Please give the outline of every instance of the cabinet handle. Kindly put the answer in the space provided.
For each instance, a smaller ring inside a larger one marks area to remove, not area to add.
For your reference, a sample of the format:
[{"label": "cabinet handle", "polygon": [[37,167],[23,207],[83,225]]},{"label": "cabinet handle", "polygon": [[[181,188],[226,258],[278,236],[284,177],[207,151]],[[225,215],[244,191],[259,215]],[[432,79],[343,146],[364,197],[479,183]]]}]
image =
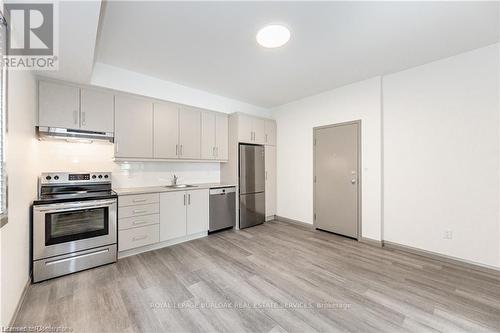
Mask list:
[{"label": "cabinet handle", "polygon": [[184,155],[183,154],[183,145],[180,145],[180,156]]},{"label": "cabinet handle", "polygon": [[186,194],[184,194],[184,204],[186,207]]},{"label": "cabinet handle", "polygon": [[82,120],[82,126],[85,126],[86,124],[86,115],[84,111],[81,112]]},{"label": "cabinet handle", "polygon": [[267,144],[268,140],[268,135],[266,132],[265,137],[265,141]]},{"label": "cabinet handle", "polygon": [[141,236],[133,237],[132,240],[135,241],[142,240],[148,238],[148,236],[146,235]]},{"label": "cabinet handle", "polygon": [[176,144],[176,151],[175,155],[178,156],[179,155],[178,150],[178,144]]},{"label": "cabinet handle", "polygon": [[188,196],[188,205],[192,204],[191,203],[190,197],[191,197],[189,193]]},{"label": "cabinet handle", "polygon": [[215,153],[215,149],[217,148],[213,147],[212,152],[212,156],[215,157],[216,156]]},{"label": "cabinet handle", "polygon": [[265,178],[266,182],[268,178],[268,173],[269,172],[265,171]]},{"label": "cabinet handle", "polygon": [[147,199],[133,199],[133,202],[143,202],[147,201]]},{"label": "cabinet handle", "polygon": [[73,111],[74,124],[77,125],[78,123],[78,119],[77,119],[78,117],[78,113],[77,115],[78,111],[76,110]]},{"label": "cabinet handle", "polygon": [[147,210],[133,210],[133,214],[143,213],[147,212]]},{"label": "cabinet handle", "polygon": [[148,223],[148,221],[147,221],[141,220],[143,221],[133,221],[132,224],[134,225],[138,225]]}]

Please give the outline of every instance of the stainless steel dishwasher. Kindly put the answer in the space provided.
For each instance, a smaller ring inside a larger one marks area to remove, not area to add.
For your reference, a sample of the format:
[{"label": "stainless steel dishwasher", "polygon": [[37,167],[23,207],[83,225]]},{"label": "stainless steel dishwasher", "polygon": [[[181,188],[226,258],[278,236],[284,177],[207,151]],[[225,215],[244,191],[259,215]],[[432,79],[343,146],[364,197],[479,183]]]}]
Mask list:
[{"label": "stainless steel dishwasher", "polygon": [[218,188],[210,189],[209,210],[209,232],[212,232],[234,227],[236,219],[236,187],[225,187],[223,188]]}]

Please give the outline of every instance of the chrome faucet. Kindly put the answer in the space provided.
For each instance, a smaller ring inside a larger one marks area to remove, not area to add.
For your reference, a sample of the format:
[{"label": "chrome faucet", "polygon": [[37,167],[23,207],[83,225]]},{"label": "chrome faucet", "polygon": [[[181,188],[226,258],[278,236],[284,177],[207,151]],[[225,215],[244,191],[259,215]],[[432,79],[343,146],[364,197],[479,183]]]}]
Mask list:
[{"label": "chrome faucet", "polygon": [[178,178],[174,173],[172,181],[172,185],[177,185],[177,182]]}]

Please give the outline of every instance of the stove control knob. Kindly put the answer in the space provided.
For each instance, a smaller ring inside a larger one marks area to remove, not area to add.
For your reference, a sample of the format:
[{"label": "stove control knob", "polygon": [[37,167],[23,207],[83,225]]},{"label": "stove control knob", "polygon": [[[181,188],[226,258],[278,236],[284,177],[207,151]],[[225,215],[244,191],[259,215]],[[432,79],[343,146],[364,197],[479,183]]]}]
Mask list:
[{"label": "stove control knob", "polygon": [[92,179],[95,179],[96,177],[96,175],[92,175]]},{"label": "stove control knob", "polygon": [[110,177],[108,175],[104,175],[104,179],[105,177],[106,179]]},{"label": "stove control knob", "polygon": [[46,176],[45,178],[46,180],[50,180],[53,178],[50,176]]},{"label": "stove control knob", "polygon": [[99,175],[98,178],[100,179],[104,176],[101,175]]},{"label": "stove control knob", "polygon": [[55,178],[53,179],[58,180],[59,178],[59,176],[57,175],[53,177]]}]

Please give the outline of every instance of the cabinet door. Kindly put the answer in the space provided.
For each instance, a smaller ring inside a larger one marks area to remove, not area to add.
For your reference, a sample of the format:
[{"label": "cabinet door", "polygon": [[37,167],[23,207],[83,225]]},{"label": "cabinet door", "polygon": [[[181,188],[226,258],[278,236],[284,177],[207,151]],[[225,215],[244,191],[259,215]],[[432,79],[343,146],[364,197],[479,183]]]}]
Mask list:
[{"label": "cabinet door", "polygon": [[239,114],[238,117],[238,136],[239,142],[249,143],[253,143],[253,130],[252,117],[250,116]]},{"label": "cabinet door", "polygon": [[80,104],[80,90],[78,87],[43,81],[39,81],[38,86],[38,106],[39,118],[38,122],[39,126],[56,127],[72,129],[80,129]]},{"label": "cabinet door", "polygon": [[179,114],[180,123],[179,130],[179,157],[182,159],[201,159],[201,113],[198,109],[190,107],[181,107]]},{"label": "cabinet door", "polygon": [[265,146],[265,205],[266,217],[270,217],[276,215],[276,195],[277,191],[276,186],[276,146]]},{"label": "cabinet door", "polygon": [[203,111],[201,115],[201,159],[216,159],[216,116],[214,112]]},{"label": "cabinet door", "polygon": [[215,134],[216,148],[216,159],[221,160],[228,160],[228,116],[225,114],[216,114]]},{"label": "cabinet door", "polygon": [[81,88],[81,109],[80,113],[81,121],[81,128],[86,130],[93,131],[110,133],[114,132],[114,123],[113,119],[114,113],[114,95],[110,92],[85,88]]},{"label": "cabinet door", "polygon": [[173,191],[173,192],[160,193],[160,241],[164,241],[186,236],[186,214],[187,196],[185,191]]},{"label": "cabinet door", "polygon": [[115,157],[136,158],[153,158],[153,111],[152,102],[145,99],[130,96],[118,95],[115,98]]},{"label": "cabinet door", "polygon": [[273,120],[265,120],[265,144],[268,145],[276,145],[276,122]]},{"label": "cabinet door", "polygon": [[259,144],[265,144],[265,120],[261,118],[253,118],[252,121],[254,135],[254,139],[253,142]]},{"label": "cabinet door", "polygon": [[172,103],[154,103],[154,127],[153,131],[154,135],[154,158],[178,158],[179,148],[178,150],[179,136],[179,105]]},{"label": "cabinet door", "polygon": [[194,190],[187,192],[187,219],[186,217],[187,225],[187,234],[189,235],[202,232],[208,232],[209,210],[209,194],[208,190]]}]

